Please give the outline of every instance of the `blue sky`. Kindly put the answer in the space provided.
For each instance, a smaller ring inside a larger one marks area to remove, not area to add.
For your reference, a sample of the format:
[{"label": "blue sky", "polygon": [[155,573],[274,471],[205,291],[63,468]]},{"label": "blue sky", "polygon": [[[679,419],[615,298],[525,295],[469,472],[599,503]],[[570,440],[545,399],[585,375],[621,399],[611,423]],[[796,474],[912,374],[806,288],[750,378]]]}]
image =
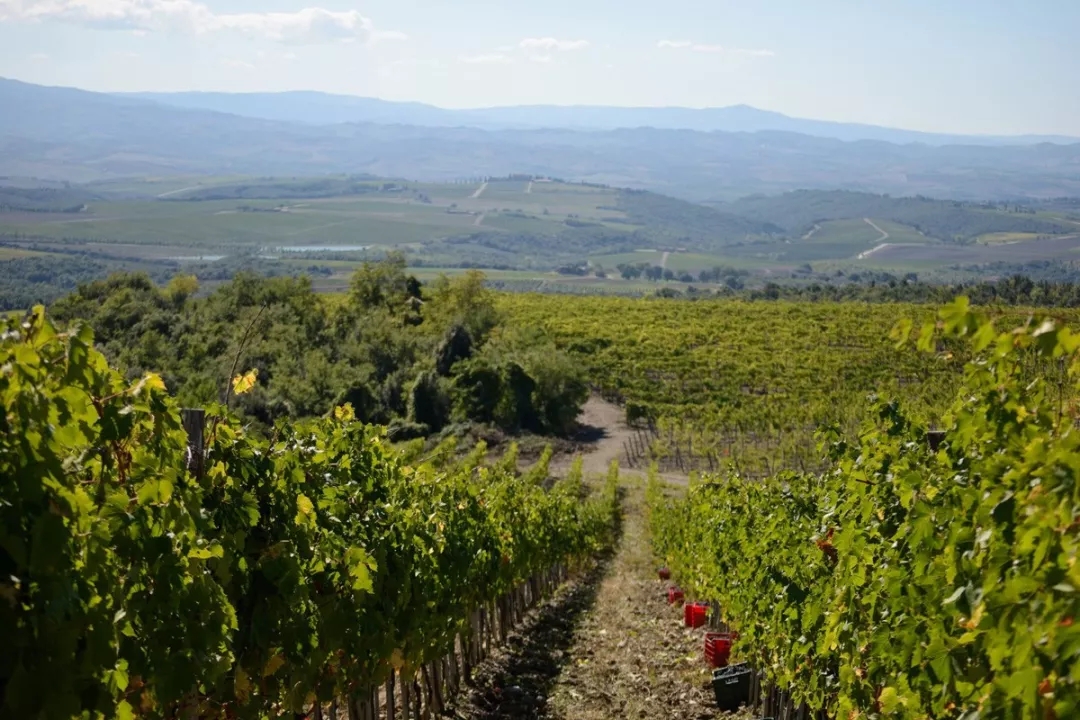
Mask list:
[{"label": "blue sky", "polygon": [[869,123],[929,131],[996,134],[1049,133],[1080,135],[1080,0],[663,0],[294,0],[0,0],[0,76],[98,90],[206,90],[237,91],[309,89],[463,107],[543,103],[573,104],[721,106],[744,103],[797,116]]}]

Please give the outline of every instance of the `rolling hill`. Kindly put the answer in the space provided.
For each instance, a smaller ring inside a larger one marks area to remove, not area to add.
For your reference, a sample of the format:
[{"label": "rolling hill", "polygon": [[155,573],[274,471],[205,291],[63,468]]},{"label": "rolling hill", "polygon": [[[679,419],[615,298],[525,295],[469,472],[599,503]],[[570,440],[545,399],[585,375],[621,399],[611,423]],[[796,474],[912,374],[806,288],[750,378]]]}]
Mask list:
[{"label": "rolling hill", "polygon": [[288,176],[342,173],[436,181],[525,173],[649,190],[692,200],[730,200],[753,193],[778,193],[803,188],[860,190],[907,195],[921,194],[962,199],[1080,196],[1080,144],[991,147],[960,145],[900,145],[868,140],[851,142],[780,131],[718,132],[647,128],[608,130],[532,129],[489,130],[465,127],[427,127],[365,123],[318,125],[254,118],[204,110],[171,107],[155,101],[1,80],[0,95],[0,175],[76,181],[151,175],[231,174]]},{"label": "rolling hill", "polygon": [[1005,233],[1040,235],[1075,234],[1079,227],[1062,220],[1037,214],[1034,208],[1026,206],[981,204],[936,200],[924,197],[900,198],[858,192],[802,190],[773,197],[753,196],[714,206],[726,212],[755,221],[776,224],[791,234],[800,236],[812,232],[816,225],[830,221],[871,218],[882,219],[908,226],[929,237],[947,242],[968,242],[988,234]]},{"label": "rolling hill", "polygon": [[546,128],[608,130],[649,127],[660,129],[735,132],[781,131],[847,141],[872,140],[894,143],[993,145],[1019,145],[1045,143],[1071,144],[1080,139],[1060,136],[977,136],[921,132],[862,124],[805,119],[743,105],[715,108],[577,106],[536,105],[469,109],[447,109],[416,102],[396,102],[371,98],[304,91],[268,93],[214,93],[210,92],[136,93],[119,96],[148,100],[179,108],[207,110],[269,120],[326,125],[341,123],[399,124],[434,127],[475,127],[489,129],[527,129]]}]

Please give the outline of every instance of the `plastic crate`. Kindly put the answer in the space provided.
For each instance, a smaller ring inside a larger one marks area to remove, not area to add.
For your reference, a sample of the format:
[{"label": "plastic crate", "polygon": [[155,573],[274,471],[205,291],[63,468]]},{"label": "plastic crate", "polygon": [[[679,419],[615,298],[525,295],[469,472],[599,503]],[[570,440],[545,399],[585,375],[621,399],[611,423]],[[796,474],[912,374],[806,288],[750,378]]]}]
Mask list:
[{"label": "plastic crate", "polygon": [[734,665],[717,669],[713,673],[712,684],[717,705],[722,711],[731,712],[738,710],[740,706],[749,704],[752,671],[746,663],[739,663]]},{"label": "plastic crate", "polygon": [[668,588],[667,598],[669,604],[681,603],[684,599],[684,592],[676,586],[673,586]]},{"label": "plastic crate", "polygon": [[707,633],[705,637],[704,646],[704,651],[706,662],[713,668],[722,668],[728,665],[733,641],[733,639],[730,633]]},{"label": "plastic crate", "polygon": [[684,605],[684,624],[686,627],[695,628],[703,627],[707,622],[708,617],[709,605],[703,602],[695,602]]}]

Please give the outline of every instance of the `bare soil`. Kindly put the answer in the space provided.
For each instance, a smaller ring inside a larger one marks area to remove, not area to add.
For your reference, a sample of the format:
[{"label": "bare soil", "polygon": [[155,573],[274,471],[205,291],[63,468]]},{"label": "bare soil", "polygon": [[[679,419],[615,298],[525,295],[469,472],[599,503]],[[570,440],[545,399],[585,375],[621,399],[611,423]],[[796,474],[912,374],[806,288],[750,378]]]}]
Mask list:
[{"label": "bare soil", "polygon": [[683,628],[681,606],[667,605],[665,584],[658,580],[645,523],[643,482],[632,476],[626,486],[624,523],[617,551],[551,600],[542,605],[502,651],[491,658],[476,674],[476,687],[462,696],[453,716],[473,720],[496,720],[502,718],[535,718],[549,720],[594,720],[613,718],[696,720],[725,717],[715,709],[702,647],[704,631]]},{"label": "bare soil", "polygon": [[[585,476],[606,474],[611,461],[616,460],[622,464],[626,463],[626,449],[634,432],[625,422],[625,412],[623,408],[594,394],[587,400],[578,419],[578,431],[568,445],[564,443],[561,447],[556,447],[556,454],[551,463],[551,474],[558,476],[564,474],[578,454],[583,458],[583,471]],[[666,483],[685,486],[689,477],[685,474],[664,472],[659,475]],[[620,472],[624,475],[635,476],[640,472],[623,467]]]}]

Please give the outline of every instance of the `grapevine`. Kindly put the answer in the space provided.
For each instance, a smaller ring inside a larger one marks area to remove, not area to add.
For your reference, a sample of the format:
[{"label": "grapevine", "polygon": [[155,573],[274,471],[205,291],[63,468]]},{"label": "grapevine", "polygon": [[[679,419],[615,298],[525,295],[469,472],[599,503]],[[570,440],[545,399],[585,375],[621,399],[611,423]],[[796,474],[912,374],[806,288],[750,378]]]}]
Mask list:
[{"label": "grapevine", "polygon": [[[825,474],[783,473],[764,481],[749,482],[735,475],[708,476],[695,481],[684,498],[670,497],[653,474],[649,487],[650,521],[656,547],[684,585],[701,597],[719,602],[725,619],[739,629],[741,653],[799,701],[838,717],[955,718],[993,717],[1068,718],[1080,711],[1079,630],[1074,621],[1080,609],[1080,569],[1076,564],[1080,535],[1080,435],[1069,397],[1042,368],[1055,364],[1067,370],[1070,386],[1080,370],[1080,337],[1054,320],[1031,320],[1004,333],[961,298],[924,326],[917,343],[929,351],[942,339],[963,343],[973,359],[963,365],[961,390],[941,419],[946,435],[935,451],[925,426],[895,402],[877,401],[872,420],[852,443],[831,432],[821,437],[832,467]],[[895,336],[905,342],[912,324],[900,323]]]},{"label": "grapevine", "polygon": [[153,373],[129,383],[94,349],[92,333],[80,324],[59,333],[39,307],[26,320],[8,320],[0,345],[0,628],[6,646],[0,662],[0,715],[16,717],[263,717],[308,709],[314,702],[368,691],[397,669],[408,675],[429,659],[445,654],[475,608],[556,564],[579,562],[612,540],[615,500],[612,488],[583,503],[580,485],[548,489],[507,462],[484,466],[482,448],[463,462],[408,463],[378,429],[356,421],[348,405],[317,421],[278,424],[268,440],[251,435],[224,407],[209,407],[206,470],[200,478],[187,472],[186,439],[175,403]]}]

